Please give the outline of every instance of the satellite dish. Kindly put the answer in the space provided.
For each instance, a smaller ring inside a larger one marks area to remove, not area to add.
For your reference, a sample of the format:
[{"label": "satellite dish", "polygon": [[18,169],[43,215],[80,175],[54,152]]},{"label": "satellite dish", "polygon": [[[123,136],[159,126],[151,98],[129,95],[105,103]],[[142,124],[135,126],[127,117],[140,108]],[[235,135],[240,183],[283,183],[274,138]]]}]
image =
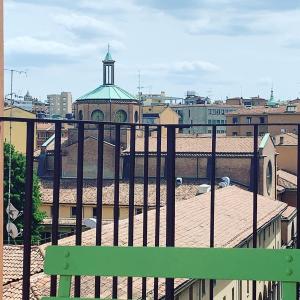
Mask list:
[{"label": "satellite dish", "polygon": [[23,232],[18,232],[18,230],[15,224],[11,223],[9,223],[6,225],[6,229],[8,233],[10,236],[11,237],[14,239],[21,235],[22,233]]},{"label": "satellite dish", "polygon": [[85,219],[82,224],[87,227],[92,229],[95,228],[96,228],[97,220],[94,218],[87,218],[89,219]]},{"label": "satellite dish", "polygon": [[23,212],[19,212],[11,203],[7,206],[6,212],[12,220],[14,220],[18,218],[22,213]]}]

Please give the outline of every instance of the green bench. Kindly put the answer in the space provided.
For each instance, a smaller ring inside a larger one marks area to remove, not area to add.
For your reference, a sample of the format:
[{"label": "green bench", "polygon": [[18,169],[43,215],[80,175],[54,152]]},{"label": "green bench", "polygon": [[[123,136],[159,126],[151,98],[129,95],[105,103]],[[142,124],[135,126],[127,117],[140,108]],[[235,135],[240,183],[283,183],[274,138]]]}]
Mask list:
[{"label": "green bench", "polygon": [[123,247],[69,246],[48,246],[46,252],[44,271],[47,275],[60,275],[58,297],[44,297],[43,300],[62,300],[73,299],[70,295],[72,276],[78,275],[83,276],[105,276],[138,277],[179,278],[201,279],[236,280],[278,281],[282,282],[284,300],[296,300],[296,282],[300,282],[300,250],[243,249],[239,248],[229,249],[185,248]]}]

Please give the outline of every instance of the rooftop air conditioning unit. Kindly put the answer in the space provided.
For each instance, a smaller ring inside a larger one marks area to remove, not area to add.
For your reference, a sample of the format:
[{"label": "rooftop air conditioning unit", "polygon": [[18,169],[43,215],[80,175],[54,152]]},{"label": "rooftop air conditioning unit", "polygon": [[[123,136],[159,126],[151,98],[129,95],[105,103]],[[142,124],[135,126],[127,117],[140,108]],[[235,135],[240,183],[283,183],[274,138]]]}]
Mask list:
[{"label": "rooftop air conditioning unit", "polygon": [[222,177],[221,180],[220,184],[219,182],[219,187],[222,188],[226,187],[230,185],[230,178],[228,177]]},{"label": "rooftop air conditioning unit", "polygon": [[197,195],[206,193],[211,191],[211,186],[207,184],[202,184],[198,187],[197,191]]},{"label": "rooftop air conditioning unit", "polygon": [[176,179],[176,185],[182,185],[183,181],[183,179],[179,177],[177,178]]}]

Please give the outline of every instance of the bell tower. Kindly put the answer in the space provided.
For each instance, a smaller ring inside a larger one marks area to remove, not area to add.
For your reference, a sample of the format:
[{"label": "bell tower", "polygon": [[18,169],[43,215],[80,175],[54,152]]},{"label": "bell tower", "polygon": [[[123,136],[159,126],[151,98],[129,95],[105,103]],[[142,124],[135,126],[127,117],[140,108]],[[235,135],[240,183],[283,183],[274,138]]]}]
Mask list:
[{"label": "bell tower", "polygon": [[106,55],[104,60],[102,61],[103,63],[103,85],[114,85],[114,65],[115,61],[112,58],[110,52],[110,47],[108,43],[108,51]]}]

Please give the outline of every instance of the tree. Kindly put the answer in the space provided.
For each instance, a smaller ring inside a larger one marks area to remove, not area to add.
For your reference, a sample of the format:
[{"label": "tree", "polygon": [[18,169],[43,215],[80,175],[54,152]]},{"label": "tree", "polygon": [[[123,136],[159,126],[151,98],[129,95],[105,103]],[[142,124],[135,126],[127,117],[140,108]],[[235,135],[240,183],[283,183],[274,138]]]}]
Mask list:
[{"label": "tree", "polygon": [[[20,212],[24,210],[25,192],[26,162],[26,157],[22,154],[15,150],[14,146],[12,144],[11,153],[11,204]],[[42,222],[45,217],[45,213],[40,211],[41,202],[40,181],[35,171],[33,176],[32,211],[32,244],[38,244],[41,238],[41,232],[43,228]],[[8,203],[9,187],[9,166],[10,144],[4,142],[4,205],[5,213],[4,226],[6,226],[8,217],[6,211]],[[17,227],[20,232],[24,228],[24,217],[22,213],[16,220],[12,221]],[[23,240],[22,235],[16,239],[16,243],[21,244]],[[6,242],[8,238],[6,230],[4,228],[4,239]]]}]

